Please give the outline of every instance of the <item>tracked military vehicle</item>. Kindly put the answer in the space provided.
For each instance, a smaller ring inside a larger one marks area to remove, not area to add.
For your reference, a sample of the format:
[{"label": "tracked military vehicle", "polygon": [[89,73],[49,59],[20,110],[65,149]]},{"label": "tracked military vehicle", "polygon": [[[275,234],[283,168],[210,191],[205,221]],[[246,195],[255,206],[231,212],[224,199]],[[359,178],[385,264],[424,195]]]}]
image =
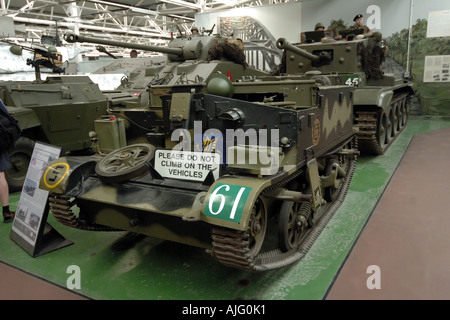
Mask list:
[{"label": "tracked military vehicle", "polygon": [[[247,68],[242,49],[233,51],[234,44],[241,45],[243,42],[233,38],[226,38],[219,36],[206,36],[198,35],[187,37],[173,38],[167,46],[156,46],[109,40],[100,38],[88,37],[71,33],[66,33],[63,38],[69,43],[84,42],[113,46],[167,54],[167,63],[159,63],[151,66],[145,67],[145,74],[148,82],[144,89],[149,86],[156,85],[165,85],[168,87],[184,85],[194,85],[198,86],[206,83],[211,75],[216,72],[220,72],[227,75],[230,78],[238,79],[243,76],[264,75],[264,72],[251,68]],[[125,90],[129,87],[133,87],[134,83],[125,81],[121,86],[121,90]],[[161,105],[160,101],[152,101],[152,106],[157,105]],[[142,78],[136,85],[142,86]],[[142,106],[146,106],[146,100]]]},{"label": "tracked military vehicle", "polygon": [[[56,219],[65,225],[84,230],[121,230],[181,243],[205,249],[222,264],[239,269],[261,271],[282,267],[301,260],[343,201],[352,177],[358,152],[353,127],[353,101],[354,87],[343,85],[325,85],[315,79],[298,79],[286,76],[254,76],[233,82],[223,73],[209,74],[193,88],[180,83],[160,92],[161,116],[156,113],[147,123],[146,141],[91,156],[76,157],[66,156],[49,163],[40,181],[40,188],[49,191],[49,207]],[[214,62],[210,67],[189,62],[185,68],[214,68],[219,64]],[[136,118],[145,114],[147,110],[135,110]],[[99,136],[100,147],[110,135]],[[149,90],[159,90],[155,83]],[[111,121],[105,125],[117,126]]]},{"label": "tracked military vehicle", "polygon": [[88,133],[94,129],[94,120],[107,112],[107,100],[100,90],[97,84],[93,83],[88,76],[49,76],[43,81],[40,75],[40,68],[44,67],[52,69],[54,73],[63,72],[62,66],[56,62],[63,62],[53,53],[41,47],[32,49],[34,53],[34,59],[28,59],[27,63],[35,68],[36,79],[32,81],[0,81],[0,98],[7,107],[9,112],[17,119],[22,130],[22,135],[17,142],[16,146],[10,152],[11,167],[5,173],[11,191],[19,191],[23,185],[33,150],[35,141],[45,142],[62,147],[65,152],[83,152],[90,149],[91,143]]},{"label": "tracked military vehicle", "polygon": [[[128,144],[140,142],[156,119],[162,119],[162,103],[161,96],[176,92],[199,92],[205,88],[207,83],[219,73],[224,74],[233,81],[246,77],[267,75],[262,71],[248,67],[245,61],[242,44],[238,39],[218,36],[203,35],[176,38],[172,39],[167,46],[155,46],[108,40],[67,33],[64,38],[68,43],[84,42],[136,49],[138,50],[151,51],[167,54],[167,62],[145,67],[145,78],[147,83],[145,85],[142,77],[123,81],[119,89],[114,92],[107,93],[110,106],[110,112],[125,120]],[[140,101],[138,105],[129,103],[127,107],[123,109],[124,101],[128,101],[130,97],[124,96],[123,92],[135,92],[135,89],[141,90],[139,96]],[[144,108],[148,112],[142,112]]]},{"label": "tracked military vehicle", "polygon": [[163,55],[159,56],[144,57],[132,58],[125,58],[113,60],[109,65],[100,68],[92,72],[92,74],[127,74],[122,77],[118,86],[114,88],[117,91],[128,91],[135,95],[138,95],[147,88],[148,84],[153,77],[149,73],[147,69],[150,68],[150,70],[155,67],[164,65],[166,63],[167,57]]},{"label": "tracked military vehicle", "polygon": [[364,153],[378,155],[382,155],[407,124],[411,96],[415,93],[411,83],[407,80],[392,74],[383,73],[381,69],[385,51],[385,43],[381,38],[381,34],[376,33],[374,37],[361,39],[351,37],[343,40],[334,41],[326,38],[321,42],[304,43],[293,45],[282,39],[277,40],[277,47],[286,51],[286,61],[283,72],[291,75],[295,74],[301,75],[305,78],[314,78],[331,85],[347,85],[355,87],[354,100],[355,127],[358,132],[359,150]]}]

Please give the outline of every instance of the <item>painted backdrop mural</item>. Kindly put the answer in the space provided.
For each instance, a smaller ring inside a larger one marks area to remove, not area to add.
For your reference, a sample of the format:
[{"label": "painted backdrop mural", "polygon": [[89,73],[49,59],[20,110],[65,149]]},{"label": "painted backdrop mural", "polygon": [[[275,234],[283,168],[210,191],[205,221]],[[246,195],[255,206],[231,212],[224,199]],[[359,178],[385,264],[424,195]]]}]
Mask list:
[{"label": "painted backdrop mural", "polygon": [[[416,89],[421,108],[421,112],[425,114],[436,115],[450,116],[450,86],[449,77],[435,78],[435,82],[424,82],[425,64],[426,57],[447,56],[450,60],[450,37],[427,37],[427,19],[418,19],[411,29],[411,35],[409,69],[411,72]],[[406,69],[407,57],[407,49],[408,29],[404,29],[391,35],[387,40],[389,44],[389,55]],[[444,72],[443,75],[448,74],[449,69],[448,64],[444,60],[442,64]]]}]

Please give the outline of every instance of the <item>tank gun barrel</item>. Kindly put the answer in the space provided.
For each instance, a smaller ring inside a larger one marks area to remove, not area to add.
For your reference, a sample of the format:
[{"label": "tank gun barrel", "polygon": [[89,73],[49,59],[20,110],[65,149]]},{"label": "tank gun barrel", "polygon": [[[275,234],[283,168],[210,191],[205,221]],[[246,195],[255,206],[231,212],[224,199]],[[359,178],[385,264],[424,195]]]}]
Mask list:
[{"label": "tank gun barrel", "polygon": [[164,53],[179,56],[183,56],[183,48],[175,48],[163,47],[124,42],[95,38],[87,37],[70,33],[65,33],[64,38],[68,43],[85,42],[108,45],[133,49],[148,51],[152,51]]},{"label": "tank gun barrel", "polygon": [[320,57],[310,53],[291,44],[283,38],[281,38],[277,40],[276,44],[277,48],[287,50],[289,50],[304,57],[305,58],[310,60],[315,63],[320,63],[321,61]]}]

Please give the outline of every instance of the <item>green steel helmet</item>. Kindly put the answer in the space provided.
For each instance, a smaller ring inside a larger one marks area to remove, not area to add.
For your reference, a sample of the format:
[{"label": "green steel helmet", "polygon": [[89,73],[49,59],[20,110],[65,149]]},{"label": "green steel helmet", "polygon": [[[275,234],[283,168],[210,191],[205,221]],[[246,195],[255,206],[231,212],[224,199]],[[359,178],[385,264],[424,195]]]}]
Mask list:
[{"label": "green steel helmet", "polygon": [[52,53],[56,53],[57,51],[56,47],[52,46],[49,46],[48,48],[48,52]]},{"label": "green steel helmet", "polygon": [[325,29],[324,25],[320,22],[318,23],[316,23],[314,31],[315,30],[316,30],[321,27]]}]

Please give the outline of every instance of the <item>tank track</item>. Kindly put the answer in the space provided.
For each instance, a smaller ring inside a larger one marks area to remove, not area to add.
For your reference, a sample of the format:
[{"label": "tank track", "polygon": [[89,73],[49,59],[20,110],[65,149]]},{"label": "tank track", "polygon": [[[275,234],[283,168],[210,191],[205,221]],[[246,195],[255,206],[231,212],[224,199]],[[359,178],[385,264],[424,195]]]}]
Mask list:
[{"label": "tank track", "polygon": [[71,208],[75,205],[75,200],[71,201],[71,197],[69,196],[50,193],[49,196],[49,202],[50,210],[57,221],[67,226],[83,230],[94,231],[123,231],[109,227],[100,225],[86,221],[81,219],[75,215]]},{"label": "tank track", "polygon": [[[347,175],[337,191],[337,195],[334,201],[322,208],[323,214],[315,225],[305,234],[298,247],[292,249],[286,252],[276,249],[253,256],[250,253],[249,231],[240,231],[218,227],[212,228],[212,241],[213,253],[217,260],[224,265],[235,268],[252,271],[266,271],[286,266],[302,259],[306,254],[344,200],[351,182],[356,165],[356,158],[348,161],[346,168]],[[291,181],[293,177],[289,177],[275,185],[281,187]],[[352,148],[357,148],[357,140],[355,136],[352,142]],[[273,185],[260,192],[262,196],[270,188],[272,191]],[[301,170],[293,174],[297,176],[302,172]]]},{"label": "tank track", "polygon": [[[382,110],[374,111],[357,111],[355,119],[356,121],[355,125],[358,129],[359,150],[364,154],[381,155],[385,152],[406,126],[408,118],[409,106],[409,92],[403,92],[395,95],[392,99],[388,113],[389,114],[394,105],[396,108],[396,113],[394,118],[394,124],[390,123],[388,130],[392,131],[393,135],[390,134],[385,143],[380,143],[380,132],[379,128],[380,124],[380,118],[382,115]],[[400,106],[402,111],[398,112]],[[393,125],[395,129],[391,129]]]}]

